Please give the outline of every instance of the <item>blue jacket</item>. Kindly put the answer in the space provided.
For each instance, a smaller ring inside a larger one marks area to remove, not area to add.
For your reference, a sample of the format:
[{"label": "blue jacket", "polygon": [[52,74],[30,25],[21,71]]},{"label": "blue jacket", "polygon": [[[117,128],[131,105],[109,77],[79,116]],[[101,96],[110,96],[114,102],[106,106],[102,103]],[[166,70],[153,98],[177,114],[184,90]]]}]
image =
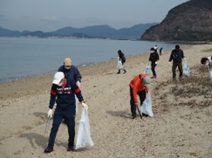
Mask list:
[{"label": "blue jacket", "polygon": [[63,89],[62,87],[55,84],[52,84],[50,95],[50,97],[49,108],[52,109],[56,101],[58,107],[62,108],[63,109],[71,108],[71,106],[75,106],[75,94],[76,94],[78,99],[80,102],[83,101],[83,96],[81,95],[81,91],[79,87],[76,84],[76,83],[71,80],[68,80],[66,85]]},{"label": "blue jacket", "polygon": [[72,67],[68,70],[65,69],[64,66],[62,66],[57,70],[64,73],[66,78],[68,78],[74,81],[75,81],[76,84],[77,81],[81,82],[81,79],[82,77],[77,67],[73,65],[70,66]]}]

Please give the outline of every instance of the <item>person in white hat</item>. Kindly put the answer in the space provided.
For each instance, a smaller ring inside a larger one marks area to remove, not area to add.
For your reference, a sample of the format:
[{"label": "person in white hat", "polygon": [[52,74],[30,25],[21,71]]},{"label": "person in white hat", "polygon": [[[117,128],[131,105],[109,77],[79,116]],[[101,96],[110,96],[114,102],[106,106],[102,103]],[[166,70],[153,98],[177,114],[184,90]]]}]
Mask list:
[{"label": "person in white hat", "polygon": [[[54,144],[57,132],[60,125],[63,119],[65,120],[68,128],[69,139],[68,140],[68,146],[67,151],[73,151],[74,149],[75,126],[75,118],[76,112],[75,95],[76,95],[83,108],[87,110],[88,106],[84,103],[83,97],[80,89],[74,81],[65,77],[63,72],[56,72],[54,76],[50,93],[49,110],[47,114],[47,116],[51,118],[53,117],[53,122],[48,145],[46,149],[44,151],[45,153],[49,153],[53,151]],[[55,101],[57,105],[54,114],[54,118],[53,115],[53,110],[52,110],[55,103]]]},{"label": "person in white hat", "polygon": [[132,119],[135,119],[137,116],[136,111],[136,107],[139,106],[138,103],[138,95],[140,99],[140,104],[141,106],[143,102],[146,98],[146,94],[149,90],[148,86],[151,82],[151,77],[150,79],[149,75],[145,74],[141,74],[136,76],[131,81],[129,85],[130,87],[130,103],[131,107]]}]

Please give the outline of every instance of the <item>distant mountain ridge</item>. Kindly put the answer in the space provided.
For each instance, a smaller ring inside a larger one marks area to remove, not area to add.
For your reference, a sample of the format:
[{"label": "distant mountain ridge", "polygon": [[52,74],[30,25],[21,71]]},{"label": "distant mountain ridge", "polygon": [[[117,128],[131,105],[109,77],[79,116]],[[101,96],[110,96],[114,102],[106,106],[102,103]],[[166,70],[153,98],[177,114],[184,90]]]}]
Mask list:
[{"label": "distant mountain ridge", "polygon": [[82,38],[102,38],[121,39],[139,39],[141,34],[142,34],[149,28],[154,25],[156,25],[156,23],[148,23],[146,24],[141,24],[135,25],[129,28],[115,29],[107,25],[98,25],[90,26],[82,28],[65,27],[52,32],[34,31],[33,32],[27,31],[19,32],[21,31],[14,31],[10,30],[0,27],[0,37],[19,37],[23,36],[28,37],[28,36],[45,38],[46,37],[63,37]]},{"label": "distant mountain ridge", "polygon": [[165,18],[160,24],[150,27],[141,37],[142,40],[163,41],[212,41],[212,0],[191,0],[189,1],[177,6],[170,10]]}]

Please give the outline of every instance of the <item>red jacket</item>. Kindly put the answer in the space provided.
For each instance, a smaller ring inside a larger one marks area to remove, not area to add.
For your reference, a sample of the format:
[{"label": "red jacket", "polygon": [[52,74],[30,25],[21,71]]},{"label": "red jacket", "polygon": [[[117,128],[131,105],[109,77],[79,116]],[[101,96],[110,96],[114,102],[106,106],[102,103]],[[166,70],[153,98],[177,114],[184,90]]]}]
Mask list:
[{"label": "red jacket", "polygon": [[130,87],[131,87],[133,91],[133,96],[135,104],[136,103],[138,103],[138,100],[137,93],[142,91],[144,90],[149,91],[149,88],[143,85],[144,84],[140,81],[146,76],[149,76],[146,74],[141,74],[134,77],[134,78],[130,83]]}]

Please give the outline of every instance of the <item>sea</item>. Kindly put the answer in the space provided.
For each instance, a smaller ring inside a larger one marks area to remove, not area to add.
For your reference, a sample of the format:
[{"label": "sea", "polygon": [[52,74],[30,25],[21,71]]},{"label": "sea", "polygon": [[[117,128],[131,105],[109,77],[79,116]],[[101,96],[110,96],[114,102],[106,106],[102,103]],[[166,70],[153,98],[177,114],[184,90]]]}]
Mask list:
[{"label": "sea", "polygon": [[[30,38],[22,37],[18,38],[8,37],[0,37],[0,83],[8,82],[30,77],[41,75],[49,73],[56,72],[57,70],[63,63],[64,58],[69,57],[72,59],[72,64],[76,66],[85,66],[90,64],[94,64],[111,60],[117,58],[117,51],[122,50],[126,57],[128,56],[147,53],[150,53],[150,48],[155,46],[156,44],[158,48],[164,47],[163,48],[164,51],[173,49],[177,43],[155,42],[146,41],[128,40],[122,40],[100,39],[83,39],[61,38]],[[179,45],[189,45],[187,44],[181,44]]]}]

